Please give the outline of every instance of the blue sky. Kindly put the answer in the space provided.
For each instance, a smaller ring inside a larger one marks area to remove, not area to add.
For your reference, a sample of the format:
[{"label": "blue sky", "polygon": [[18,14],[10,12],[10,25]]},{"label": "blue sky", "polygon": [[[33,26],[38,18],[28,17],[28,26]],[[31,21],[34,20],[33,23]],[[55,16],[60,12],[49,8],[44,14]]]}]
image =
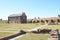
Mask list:
[{"label": "blue sky", "polygon": [[60,0],[0,0],[0,18],[4,19],[4,20],[8,19],[8,16],[12,14],[20,14],[18,13],[22,14],[20,13],[25,12],[28,18],[28,19],[36,17],[44,18],[45,16],[45,18],[48,17],[57,17],[58,15],[59,13],[60,15]]}]

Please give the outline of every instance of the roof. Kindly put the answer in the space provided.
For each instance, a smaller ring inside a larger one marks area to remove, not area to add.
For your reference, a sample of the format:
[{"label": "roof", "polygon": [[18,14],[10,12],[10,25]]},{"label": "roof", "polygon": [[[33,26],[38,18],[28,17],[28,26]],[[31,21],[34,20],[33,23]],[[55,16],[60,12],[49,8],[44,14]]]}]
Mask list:
[{"label": "roof", "polygon": [[7,17],[12,17],[21,16],[23,14],[12,14],[9,16]]},{"label": "roof", "polygon": [[18,16],[25,15],[25,12],[22,12],[22,14],[12,14],[9,16],[7,17],[14,17]]},{"label": "roof", "polygon": [[57,19],[60,19],[59,17],[51,17],[49,18],[41,18],[41,20],[46,20],[55,19],[53,20]]}]

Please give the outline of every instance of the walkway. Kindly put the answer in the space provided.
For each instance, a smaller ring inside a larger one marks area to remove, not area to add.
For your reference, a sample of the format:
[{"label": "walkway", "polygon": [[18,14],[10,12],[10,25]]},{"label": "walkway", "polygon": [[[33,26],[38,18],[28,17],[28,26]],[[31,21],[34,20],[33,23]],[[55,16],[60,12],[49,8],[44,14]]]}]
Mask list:
[{"label": "walkway", "polygon": [[[11,39],[8,40],[14,40],[22,37],[26,35],[29,35],[27,34],[22,34],[24,35],[20,35]],[[47,26],[47,24],[43,25],[41,27],[37,27],[33,29],[27,31],[29,31],[36,30],[45,26]]]}]

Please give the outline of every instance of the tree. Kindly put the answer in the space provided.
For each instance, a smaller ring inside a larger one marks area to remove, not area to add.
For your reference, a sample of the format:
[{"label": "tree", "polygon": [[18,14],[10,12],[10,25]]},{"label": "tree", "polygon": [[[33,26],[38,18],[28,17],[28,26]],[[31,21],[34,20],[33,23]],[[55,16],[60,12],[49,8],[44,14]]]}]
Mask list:
[{"label": "tree", "polygon": [[36,19],[36,18],[37,17],[33,18]]},{"label": "tree", "polygon": [[60,17],[59,13],[58,16],[59,17]]},{"label": "tree", "polygon": [[40,19],[40,17],[37,18]]}]

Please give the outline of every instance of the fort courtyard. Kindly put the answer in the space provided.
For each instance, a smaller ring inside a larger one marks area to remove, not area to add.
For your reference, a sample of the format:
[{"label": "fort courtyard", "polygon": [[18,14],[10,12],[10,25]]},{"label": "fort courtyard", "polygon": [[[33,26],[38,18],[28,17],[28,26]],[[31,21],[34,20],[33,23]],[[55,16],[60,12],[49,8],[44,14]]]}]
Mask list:
[{"label": "fort courtyard", "polygon": [[[6,21],[0,20],[0,38],[3,38],[7,36],[12,35],[19,32],[20,30],[24,30],[25,31],[30,30],[36,28],[40,27],[38,28],[42,29],[53,29],[51,30],[56,29],[58,29],[60,32],[60,17],[56,17],[44,18],[38,18],[40,17],[32,19],[27,19],[27,14],[26,16],[25,12],[21,12],[23,13],[19,15],[17,14],[12,15],[8,16],[8,21]],[[14,39],[17,40],[48,40],[48,36],[49,38],[50,34],[36,34],[29,32],[28,31],[28,35],[26,35],[20,38]],[[28,37],[29,37],[29,38],[28,39]]]},{"label": "fort courtyard", "polygon": [[0,40],[60,40],[60,0],[0,0]]}]

